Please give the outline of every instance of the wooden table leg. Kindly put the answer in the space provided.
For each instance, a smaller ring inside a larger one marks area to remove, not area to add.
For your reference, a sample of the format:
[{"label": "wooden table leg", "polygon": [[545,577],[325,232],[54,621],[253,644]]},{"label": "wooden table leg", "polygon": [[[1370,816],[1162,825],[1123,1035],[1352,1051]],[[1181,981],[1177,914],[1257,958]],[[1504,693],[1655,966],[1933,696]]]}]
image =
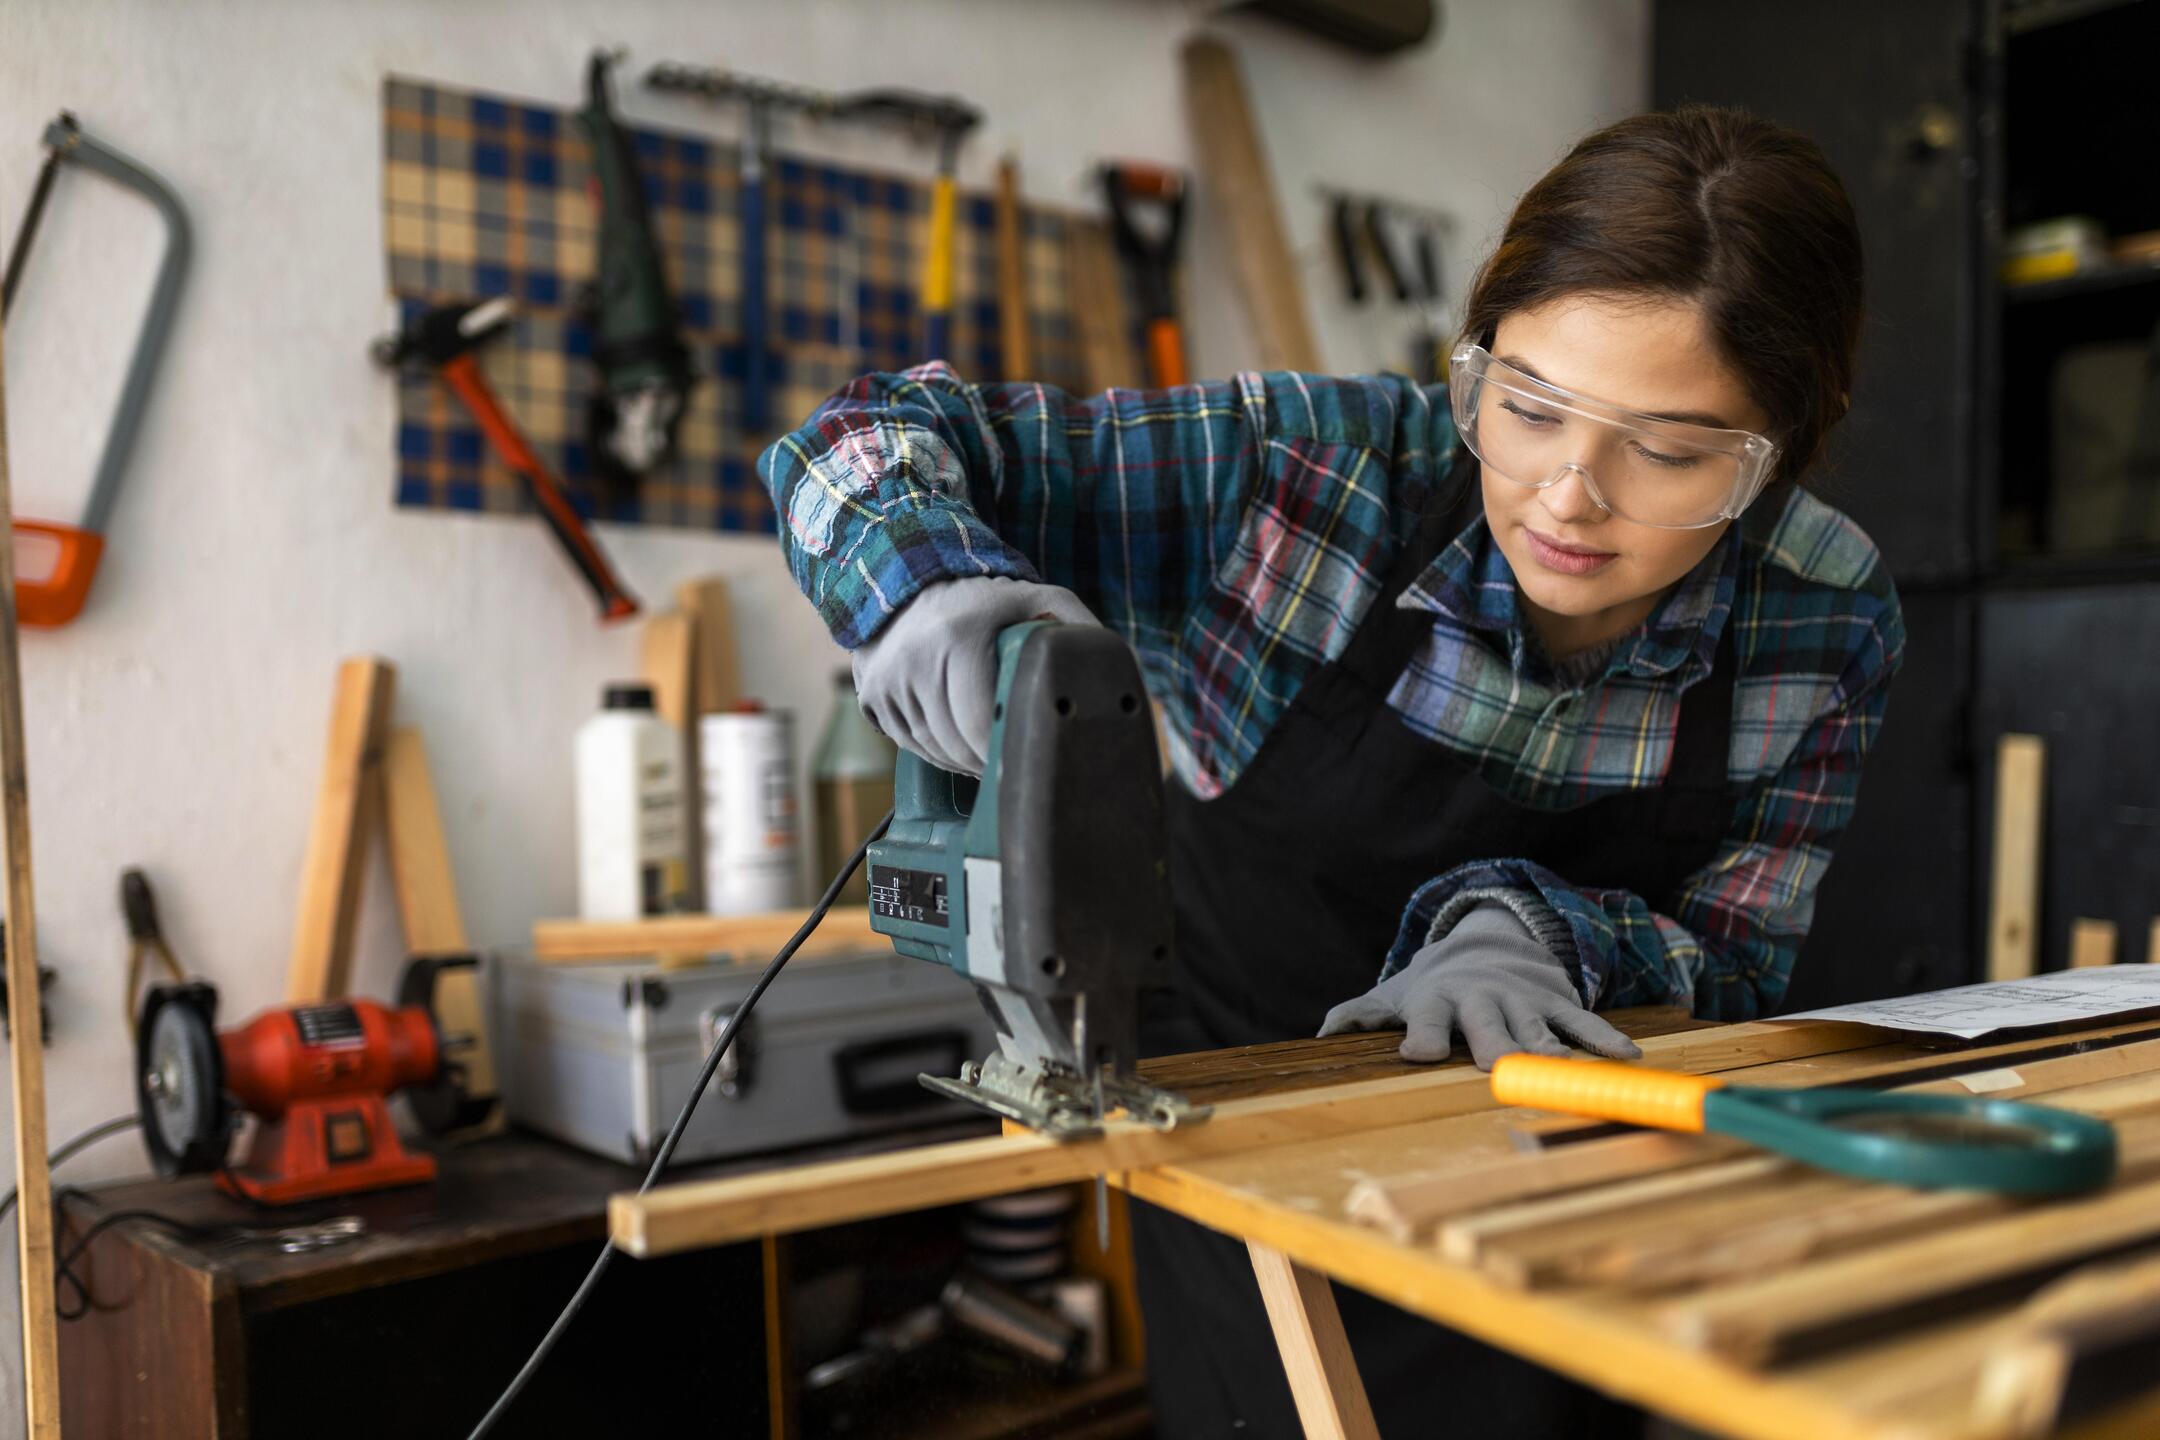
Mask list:
[{"label": "wooden table leg", "polygon": [[1378,1440],[1378,1433],[1327,1277],[1294,1264],[1284,1253],[1251,1240],[1247,1245],[1307,1440]]}]

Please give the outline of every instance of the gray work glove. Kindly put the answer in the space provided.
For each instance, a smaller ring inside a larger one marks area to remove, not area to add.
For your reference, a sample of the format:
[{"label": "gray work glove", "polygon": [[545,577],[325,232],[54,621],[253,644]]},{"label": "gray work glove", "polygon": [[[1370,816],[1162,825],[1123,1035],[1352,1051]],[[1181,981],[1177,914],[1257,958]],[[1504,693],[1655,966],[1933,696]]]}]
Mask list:
[{"label": "gray work glove", "polygon": [[1405,1026],[1407,1033],[1398,1053],[1411,1062],[1436,1062],[1449,1058],[1453,1029],[1463,1032],[1478,1068],[1489,1069],[1500,1056],[1519,1051],[1558,1056],[1570,1054],[1567,1041],[1615,1060],[1639,1058],[1640,1048],[1610,1024],[1584,1007],[1565,967],[1504,904],[1486,900],[1466,912],[1444,938],[1420,949],[1404,969],[1364,994],[1333,1008],[1326,1017],[1319,1035]]},{"label": "gray work glove", "polygon": [[919,592],[874,638],[852,651],[853,676],[861,706],[877,727],[891,740],[944,770],[980,777],[986,766],[997,677],[996,637],[1006,627],[1038,617],[1087,626],[1100,624],[1073,592],[1060,587],[1000,577],[966,577],[940,581]]}]

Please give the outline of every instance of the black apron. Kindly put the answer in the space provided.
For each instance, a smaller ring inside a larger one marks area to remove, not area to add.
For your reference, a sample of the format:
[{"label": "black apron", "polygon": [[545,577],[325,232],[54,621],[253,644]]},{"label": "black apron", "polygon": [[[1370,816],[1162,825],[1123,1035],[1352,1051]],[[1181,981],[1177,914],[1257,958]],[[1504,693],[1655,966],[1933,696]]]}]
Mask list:
[{"label": "black apron", "polygon": [[[1474,482],[1453,505],[1428,515],[1343,654],[1310,677],[1230,790],[1206,802],[1173,785],[1167,811],[1178,932],[1174,990],[1151,998],[1143,1012],[1143,1048],[1154,1055],[1313,1036],[1330,1008],[1371,988],[1411,895],[1422,883],[1473,859],[1530,858],[1576,884],[1626,889],[1666,908],[1681,883],[1716,854],[1738,799],[1726,780],[1735,665],[1729,623],[1710,673],[1686,693],[1666,781],[1561,811],[1530,809],[1501,795],[1446,746],[1413,732],[1386,699],[1434,620],[1429,611],[1396,608],[1399,595],[1478,512]],[[1151,1396],[1162,1437],[1296,1437],[1301,1433],[1244,1245],[1144,1203],[1134,1207],[1137,1278],[1145,1315]],[[1356,1291],[1337,1286],[1337,1298],[1383,1437],[1640,1434],[1640,1412]]]}]

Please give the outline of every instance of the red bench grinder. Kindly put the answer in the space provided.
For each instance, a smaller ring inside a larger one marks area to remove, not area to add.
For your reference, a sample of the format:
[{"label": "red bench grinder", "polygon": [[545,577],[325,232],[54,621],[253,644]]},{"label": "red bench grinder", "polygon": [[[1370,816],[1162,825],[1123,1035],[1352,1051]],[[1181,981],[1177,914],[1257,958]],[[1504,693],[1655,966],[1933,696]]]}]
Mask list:
[{"label": "red bench grinder", "polygon": [[[216,990],[205,981],[155,987],[146,995],[139,1016],[137,1051],[138,1108],[147,1145],[159,1174],[217,1173],[220,1188],[237,1197],[277,1205],[432,1180],[436,1161],[402,1146],[386,1102],[391,1093],[405,1089],[424,1128],[436,1135],[484,1117],[489,1102],[472,1102],[463,1091],[463,1067],[449,1057],[470,1044],[472,1037],[442,1034],[432,1011],[434,980],[441,970],[476,963],[470,955],[415,958],[401,980],[398,1008],[358,999],[271,1008],[237,1029],[215,1030]],[[231,1140],[243,1112],[260,1120],[245,1160],[237,1168],[226,1164]]]}]

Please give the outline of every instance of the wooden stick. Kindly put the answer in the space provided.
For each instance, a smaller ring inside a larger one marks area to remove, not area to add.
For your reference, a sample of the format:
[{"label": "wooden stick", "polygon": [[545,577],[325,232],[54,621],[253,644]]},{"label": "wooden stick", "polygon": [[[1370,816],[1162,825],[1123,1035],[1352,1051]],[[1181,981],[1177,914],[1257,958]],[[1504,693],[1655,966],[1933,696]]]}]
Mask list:
[{"label": "wooden stick", "polygon": [[1247,1246],[1305,1435],[1310,1440],[1378,1440],[1379,1433],[1327,1277],[1294,1264],[1284,1253],[1255,1241]]},{"label": "wooden stick", "polygon": [[1235,56],[1220,40],[1201,35],[1187,42],[1182,54],[1189,122],[1200,161],[1200,177],[1231,246],[1232,270],[1254,333],[1256,369],[1318,371],[1323,365],[1309,325],[1299,270],[1278,208],[1265,148]]},{"label": "wooden stick", "polygon": [[2034,1289],[2076,1265],[2149,1240],[2160,1208],[2160,1180],[2113,1188],[2093,1197],[2025,1207],[2010,1215],[1808,1265],[1761,1279],[1722,1287],[1660,1308],[1655,1318],[1665,1334],[1683,1345],[1717,1353],[1740,1363],[1762,1365],[1860,1340],[1970,1298]]},{"label": "wooden stick", "polygon": [[[0,398],[0,520],[10,531],[0,539],[0,685],[0,806],[4,806],[6,869],[5,969],[13,1019],[11,1053],[13,1127],[18,1200],[19,1272],[27,1429],[31,1440],[55,1440],[61,1429],[54,1281],[53,1216],[49,1175],[42,1031],[16,581],[12,540],[12,498],[8,467],[4,398]],[[4,369],[0,369],[0,397],[4,397]]]},{"label": "wooden stick", "polygon": [[678,607],[694,616],[696,649],[696,714],[721,713],[731,708],[742,699],[738,642],[732,614],[732,604],[727,583],[715,576],[683,583],[677,590]]},{"label": "wooden stick", "polygon": [[684,609],[671,609],[651,614],[642,627],[640,649],[640,675],[653,688],[656,710],[667,724],[682,734],[696,722],[695,691],[699,661],[695,617]]},{"label": "wooden stick", "polygon": [[2070,967],[2078,968],[2107,966],[2115,963],[2118,940],[2117,927],[2111,921],[2079,918],[2073,921],[2070,945]]},{"label": "wooden stick", "polygon": [[1074,316],[1081,344],[1084,371],[1089,391],[1098,393],[1113,388],[1128,388],[1141,384],[1142,376],[1122,286],[1108,236],[1100,224],[1076,220],[1068,225],[1068,257]]},{"label": "wooden stick", "polygon": [[1989,981],[2023,979],[2035,973],[2045,808],[2045,741],[2037,735],[2005,734],[1998,742],[1988,960]]},{"label": "wooden stick", "polygon": [[[385,754],[385,825],[394,890],[408,953],[417,955],[465,953],[471,950],[458,901],[454,876],[422,734],[416,727],[400,726],[391,730]],[[472,1036],[471,1044],[457,1055],[465,1070],[465,1088],[476,1098],[496,1095],[497,1085],[486,1013],[476,972],[468,968],[440,972],[435,991],[435,1013],[444,1031]],[[499,1129],[499,1107],[490,1120]]]},{"label": "wooden stick", "polygon": [[[765,964],[811,913],[806,908],[753,915],[673,915],[623,921],[541,920],[531,927],[534,958],[550,963],[569,963],[637,959],[657,955],[723,956],[738,963]],[[890,949],[890,940],[872,929],[867,910],[831,911],[798,953],[802,957],[848,951]]]},{"label": "wooden stick", "polygon": [[998,288],[1003,379],[1022,382],[1033,377],[1025,215],[1020,202],[1018,160],[1010,154],[1001,159],[997,173],[995,204]]},{"label": "wooden stick", "polygon": [[395,682],[395,667],[377,657],[355,657],[340,664],[333,704],[327,750],[302,872],[298,915],[288,971],[287,997],[291,1002],[306,1003],[339,998],[348,993],[353,936],[363,890],[367,850],[382,799],[380,766]]},{"label": "wooden stick", "polygon": [[[1486,1075],[1466,1066],[1225,1103],[1207,1121],[1165,1133],[1113,1119],[1099,1138],[1062,1143],[1028,1132],[719,1180],[687,1182],[611,1199],[610,1227],[617,1244],[633,1255],[651,1256],[770,1234],[791,1232],[1169,1163],[1490,1109],[1493,1103]],[[1742,1024],[1714,1031],[1653,1036],[1640,1043],[1650,1064],[1696,1072],[1724,1069],[1763,1055],[1797,1055],[1865,1043],[1868,1033],[1844,1024]]]}]

